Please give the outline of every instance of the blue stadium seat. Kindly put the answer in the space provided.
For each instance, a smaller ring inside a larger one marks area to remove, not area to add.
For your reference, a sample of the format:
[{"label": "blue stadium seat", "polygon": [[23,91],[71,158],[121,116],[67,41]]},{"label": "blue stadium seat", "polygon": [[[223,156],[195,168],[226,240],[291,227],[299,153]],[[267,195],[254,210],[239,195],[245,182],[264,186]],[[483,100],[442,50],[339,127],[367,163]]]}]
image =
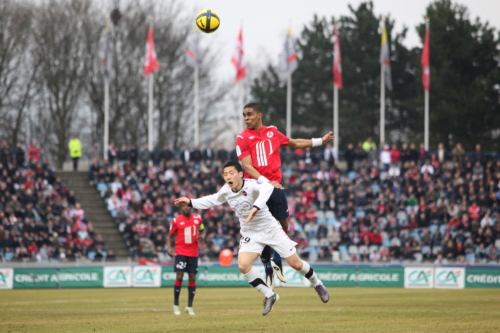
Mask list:
[{"label": "blue stadium seat", "polygon": [[377,194],[379,190],[379,185],[375,184],[372,184],[371,187],[374,194]]},{"label": "blue stadium seat", "polygon": [[434,225],[434,224],[430,226],[429,229],[430,233],[432,234],[438,229],[438,225]]},{"label": "blue stadium seat", "polygon": [[473,253],[467,253],[465,256],[465,261],[469,263],[474,263],[475,261],[475,254]]},{"label": "blue stadium seat", "polygon": [[96,253],[95,251],[89,251],[87,254],[87,258],[92,261],[95,259]]},{"label": "blue stadium seat", "polygon": [[4,259],[7,261],[11,261],[13,259],[14,255],[14,253],[12,252],[6,252],[4,255]]},{"label": "blue stadium seat", "polygon": [[316,254],[320,251],[318,251],[318,247],[314,246],[308,246],[308,250],[309,254]]},{"label": "blue stadium seat", "polygon": [[321,218],[317,218],[317,224],[320,224],[325,223],[326,225],[327,220],[323,217],[319,217]]},{"label": "blue stadium seat", "polygon": [[326,221],[327,225],[334,226],[336,222],[335,218],[328,218]]},{"label": "blue stadium seat", "polygon": [[444,234],[446,230],[446,225],[441,225],[439,228],[441,234],[444,235]]},{"label": "blue stadium seat", "polygon": [[424,254],[426,253],[427,249],[431,248],[431,247],[427,245],[423,245],[421,249],[421,253]]},{"label": "blue stadium seat", "polygon": [[351,171],[348,173],[348,177],[350,180],[354,180],[355,177],[357,172],[355,171]]},{"label": "blue stadium seat", "polygon": [[382,244],[382,245],[386,247],[390,247],[391,246],[390,241],[389,239],[383,239]]},{"label": "blue stadium seat", "polygon": [[344,245],[339,245],[339,250],[340,254],[347,254],[348,252],[347,247]]}]

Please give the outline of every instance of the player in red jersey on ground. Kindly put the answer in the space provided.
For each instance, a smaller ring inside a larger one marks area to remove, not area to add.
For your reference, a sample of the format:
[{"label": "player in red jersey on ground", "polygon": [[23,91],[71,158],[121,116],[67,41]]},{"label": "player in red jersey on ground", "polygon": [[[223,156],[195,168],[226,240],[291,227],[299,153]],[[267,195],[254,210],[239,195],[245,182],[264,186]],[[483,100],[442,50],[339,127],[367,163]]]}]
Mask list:
[{"label": "player in red jersey on ground", "polygon": [[[285,231],[288,227],[287,219],[289,215],[288,210],[287,200],[281,184],[282,179],[281,166],[280,147],[284,146],[297,149],[320,146],[325,144],[334,138],[333,133],[329,132],[321,138],[303,139],[295,139],[289,138],[281,133],[275,126],[263,126],[262,121],[263,112],[261,106],[256,103],[250,103],[244,106],[243,117],[247,128],[236,137],[236,152],[245,170],[245,178],[252,178],[257,179],[260,183],[270,182],[275,188],[267,204],[273,217],[279,221]],[[274,251],[273,261],[271,263],[271,248],[266,246],[261,255],[261,259],[264,265],[266,273],[266,284],[273,289],[273,267],[276,272],[278,277],[282,282],[286,282],[287,280],[283,273],[281,256]]]},{"label": "player in red jersey on ground", "polygon": [[198,252],[199,242],[203,241],[204,237],[204,227],[201,217],[196,214],[192,214],[192,207],[183,204],[180,208],[181,215],[178,216],[171,221],[170,230],[167,239],[167,250],[169,255],[174,257],[174,251],[172,247],[172,241],[174,234],[176,238],[175,245],[175,265],[176,279],[174,283],[174,304],[173,309],[175,315],[180,315],[179,303],[179,299],[183,278],[184,272],[187,272],[189,277],[188,288],[188,304],[185,310],[189,315],[195,315],[193,308],[193,300],[195,295],[196,285],[196,275],[198,271]]}]

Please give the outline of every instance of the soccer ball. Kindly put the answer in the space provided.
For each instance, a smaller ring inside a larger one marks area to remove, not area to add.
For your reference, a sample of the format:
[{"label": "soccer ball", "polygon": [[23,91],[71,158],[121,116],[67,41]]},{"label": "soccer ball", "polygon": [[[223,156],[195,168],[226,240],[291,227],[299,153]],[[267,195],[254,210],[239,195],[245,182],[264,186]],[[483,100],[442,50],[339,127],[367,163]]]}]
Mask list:
[{"label": "soccer ball", "polygon": [[220,24],[220,20],[218,14],[213,11],[209,9],[201,11],[197,16],[196,21],[196,23],[197,27],[203,32],[207,33],[211,33],[217,30]]}]

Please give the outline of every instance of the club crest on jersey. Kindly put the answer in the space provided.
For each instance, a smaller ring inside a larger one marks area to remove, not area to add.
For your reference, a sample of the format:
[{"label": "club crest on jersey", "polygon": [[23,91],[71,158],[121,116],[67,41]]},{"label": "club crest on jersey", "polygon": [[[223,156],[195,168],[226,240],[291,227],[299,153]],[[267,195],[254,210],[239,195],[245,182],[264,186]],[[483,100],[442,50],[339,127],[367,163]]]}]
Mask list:
[{"label": "club crest on jersey", "polygon": [[272,132],[267,132],[267,136],[270,138],[274,136],[274,133]]},{"label": "club crest on jersey", "polygon": [[247,192],[246,191],[242,191],[242,194],[245,196],[247,196]]}]

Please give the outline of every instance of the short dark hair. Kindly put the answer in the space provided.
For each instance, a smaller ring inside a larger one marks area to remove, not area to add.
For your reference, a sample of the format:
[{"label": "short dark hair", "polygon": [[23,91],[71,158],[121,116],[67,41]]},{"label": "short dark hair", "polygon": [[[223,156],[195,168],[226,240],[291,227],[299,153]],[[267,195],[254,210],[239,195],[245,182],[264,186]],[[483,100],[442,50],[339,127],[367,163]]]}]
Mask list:
[{"label": "short dark hair", "polygon": [[228,167],[234,167],[237,171],[238,173],[243,171],[242,167],[239,162],[235,161],[229,161],[224,165],[223,170]]},{"label": "short dark hair", "polygon": [[244,107],[244,109],[248,108],[252,109],[257,112],[262,113],[263,113],[263,111],[261,105],[257,103],[252,102],[247,104]]}]

